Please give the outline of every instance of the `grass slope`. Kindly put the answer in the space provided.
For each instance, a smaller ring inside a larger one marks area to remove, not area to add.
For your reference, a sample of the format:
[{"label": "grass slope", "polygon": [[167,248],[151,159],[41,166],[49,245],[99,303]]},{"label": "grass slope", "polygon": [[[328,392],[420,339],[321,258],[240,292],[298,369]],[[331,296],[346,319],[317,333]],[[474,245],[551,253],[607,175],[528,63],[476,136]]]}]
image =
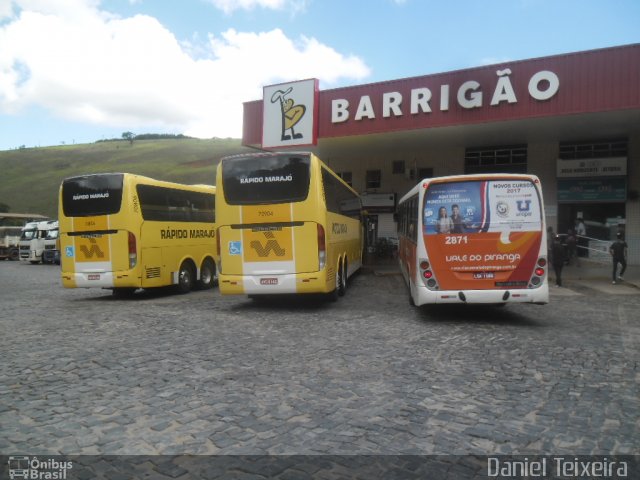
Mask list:
[{"label": "grass slope", "polygon": [[215,184],[215,166],[224,155],[253,151],[242,146],[239,139],[163,139],[134,141],[132,145],[127,141],[116,141],[87,144],[0,151],[0,202],[9,205],[11,212],[41,213],[56,219],[59,185],[64,178],[82,174],[108,172],[126,172],[144,175],[157,179],[189,184]]}]

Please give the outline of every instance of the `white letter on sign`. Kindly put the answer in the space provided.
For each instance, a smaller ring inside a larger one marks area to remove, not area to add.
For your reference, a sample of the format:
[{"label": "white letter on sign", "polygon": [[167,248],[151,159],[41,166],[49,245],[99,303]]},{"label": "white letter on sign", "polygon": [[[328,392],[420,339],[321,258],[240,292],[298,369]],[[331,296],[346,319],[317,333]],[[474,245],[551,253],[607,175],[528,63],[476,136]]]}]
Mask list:
[{"label": "white letter on sign", "polygon": [[332,102],[332,114],[331,119],[332,123],[339,123],[347,121],[349,118],[349,111],[348,113],[349,102],[345,99],[333,99]]},{"label": "white letter on sign", "polygon": [[426,113],[430,113],[431,109],[429,105],[429,101],[431,100],[431,91],[427,88],[420,88],[416,89],[411,89],[411,114],[416,114],[420,111]]},{"label": "white letter on sign", "polygon": [[[465,109],[478,108],[482,106],[482,92],[474,91],[475,90],[479,89],[480,85],[477,81],[467,81],[460,86],[457,97],[459,105]],[[468,97],[467,96],[467,91],[473,91]]]},{"label": "white letter on sign", "polygon": [[[557,75],[550,71],[541,71],[532,76],[528,87],[529,93],[534,99],[542,101],[547,100],[554,96],[558,92],[559,86],[559,79]],[[539,84],[544,81],[548,82],[548,88],[543,91],[539,89]]]},{"label": "white letter on sign", "polygon": [[402,116],[402,112],[400,106],[402,102],[402,95],[398,92],[383,93],[383,117],[387,118],[391,116],[391,112],[395,116]]},{"label": "white letter on sign", "polygon": [[366,95],[361,97],[357,110],[356,114],[354,118],[356,121],[360,120],[365,117],[371,119],[375,119],[375,115],[371,101],[369,96]]}]

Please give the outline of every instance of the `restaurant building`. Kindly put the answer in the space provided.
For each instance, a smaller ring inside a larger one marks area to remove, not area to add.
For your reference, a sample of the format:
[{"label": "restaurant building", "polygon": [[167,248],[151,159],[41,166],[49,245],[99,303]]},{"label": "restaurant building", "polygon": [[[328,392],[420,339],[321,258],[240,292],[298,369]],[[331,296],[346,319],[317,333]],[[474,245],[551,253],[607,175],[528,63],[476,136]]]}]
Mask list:
[{"label": "restaurant building", "polygon": [[556,232],[565,233],[580,218],[586,226],[585,251],[592,258],[608,259],[607,246],[620,230],[629,245],[629,264],[640,265],[640,44],[629,45],[498,64],[429,75],[319,91],[316,78],[264,87],[263,99],[244,103],[243,145],[270,150],[311,150],[360,193],[370,218],[368,241],[396,237],[393,216],[396,201],[422,178],[458,174],[505,172],[536,174],[543,184],[546,221]]}]

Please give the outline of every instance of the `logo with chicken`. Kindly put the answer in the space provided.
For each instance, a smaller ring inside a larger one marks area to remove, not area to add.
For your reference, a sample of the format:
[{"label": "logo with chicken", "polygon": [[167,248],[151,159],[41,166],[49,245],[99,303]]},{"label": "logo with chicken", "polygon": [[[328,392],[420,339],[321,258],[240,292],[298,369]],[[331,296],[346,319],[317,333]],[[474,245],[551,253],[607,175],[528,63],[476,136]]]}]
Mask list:
[{"label": "logo with chicken", "polygon": [[293,87],[290,87],[285,90],[278,90],[274,92],[270,99],[271,103],[279,103],[281,111],[281,140],[285,141],[293,139],[302,139],[304,134],[295,132],[294,128],[300,121],[303,117],[306,111],[305,105],[296,105],[294,99],[286,97],[292,92]]}]

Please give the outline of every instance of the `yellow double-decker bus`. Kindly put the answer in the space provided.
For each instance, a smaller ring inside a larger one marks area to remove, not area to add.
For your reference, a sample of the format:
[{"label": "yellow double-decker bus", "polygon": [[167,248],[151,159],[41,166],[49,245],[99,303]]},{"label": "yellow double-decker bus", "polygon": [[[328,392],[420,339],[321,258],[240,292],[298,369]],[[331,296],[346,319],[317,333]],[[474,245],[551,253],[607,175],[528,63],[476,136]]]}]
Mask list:
[{"label": "yellow double-decker bus", "polygon": [[334,299],[345,294],[348,278],[360,268],[362,263],[363,237],[360,199],[357,193],[312,153],[288,152],[272,152],[225,157],[217,167],[217,238],[220,255],[219,286],[221,294],[247,294],[251,296],[266,294],[299,293],[331,293]]},{"label": "yellow double-decker bus", "polygon": [[87,288],[96,287],[112,289],[115,295],[129,295],[139,288],[150,288],[174,285],[179,292],[186,293],[195,287],[209,289],[215,284],[217,257],[215,235],[215,187],[203,185],[182,185],[126,173],[105,173],[79,176],[65,179],[60,186],[59,212],[62,283],[67,288]]}]

